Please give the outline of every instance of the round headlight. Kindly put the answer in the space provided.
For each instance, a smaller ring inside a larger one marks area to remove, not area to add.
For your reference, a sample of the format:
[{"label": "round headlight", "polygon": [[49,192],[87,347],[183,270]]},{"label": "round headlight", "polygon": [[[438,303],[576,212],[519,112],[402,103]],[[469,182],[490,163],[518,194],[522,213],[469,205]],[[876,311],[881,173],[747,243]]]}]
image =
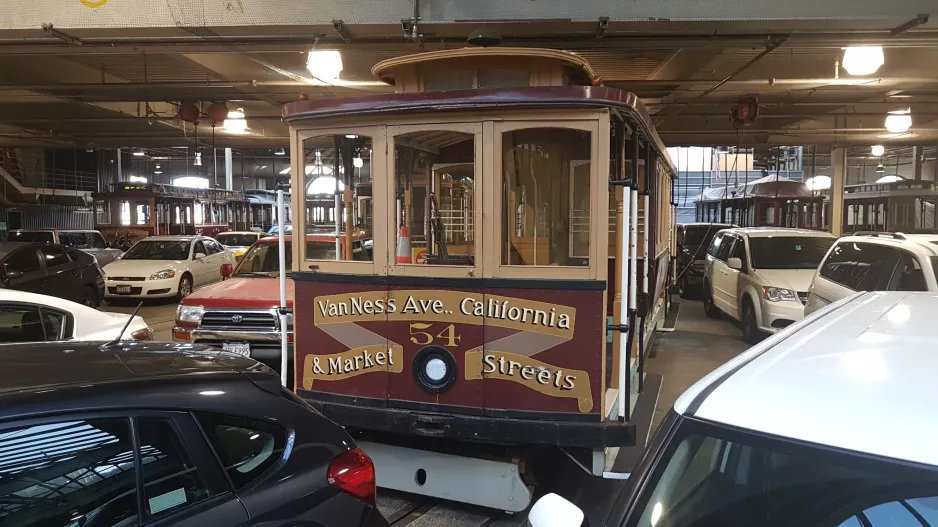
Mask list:
[{"label": "round headlight", "polygon": [[438,383],[444,380],[448,371],[446,363],[441,359],[437,357],[433,357],[425,363],[425,372],[427,377],[431,382]]},{"label": "round headlight", "polygon": [[443,347],[435,346],[426,346],[417,353],[412,364],[412,371],[415,382],[425,392],[435,394],[447,391],[455,384],[457,376],[457,366],[456,361],[452,354]]}]

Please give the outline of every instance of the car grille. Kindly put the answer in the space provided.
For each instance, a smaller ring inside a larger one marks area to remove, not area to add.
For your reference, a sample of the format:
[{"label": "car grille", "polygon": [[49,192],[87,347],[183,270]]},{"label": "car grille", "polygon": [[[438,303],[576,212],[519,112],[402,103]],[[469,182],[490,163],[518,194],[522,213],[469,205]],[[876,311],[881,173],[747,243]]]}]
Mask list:
[{"label": "car grille", "polygon": [[277,329],[277,322],[276,318],[272,313],[256,312],[219,312],[207,311],[203,315],[200,327],[206,329],[234,329],[248,331],[271,331]]},{"label": "car grille", "polygon": [[808,297],[808,292],[797,292],[798,297],[802,304],[806,304]]},{"label": "car grille", "polygon": [[125,281],[129,282],[134,281],[145,281],[145,277],[109,277],[109,280],[114,281]]}]

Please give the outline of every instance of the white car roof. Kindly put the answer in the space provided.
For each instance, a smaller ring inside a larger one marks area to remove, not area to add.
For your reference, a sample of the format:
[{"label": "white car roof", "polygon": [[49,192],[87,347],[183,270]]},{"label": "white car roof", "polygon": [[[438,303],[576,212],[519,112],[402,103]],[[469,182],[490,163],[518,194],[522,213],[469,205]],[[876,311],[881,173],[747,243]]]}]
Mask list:
[{"label": "white car roof", "polygon": [[190,241],[198,239],[203,239],[208,238],[204,236],[186,235],[161,235],[157,236],[152,236],[144,238],[139,241]]},{"label": "white car roof", "polygon": [[700,380],[680,397],[673,408],[678,413],[726,425],[852,451],[938,466],[938,450],[933,443],[938,434],[938,386],[933,377],[938,368],[938,328],[933,314],[938,308],[938,293],[874,292],[853,295],[821,310],[755,346]]},{"label": "white car roof", "polygon": [[82,304],[56,297],[14,290],[0,288],[0,301],[32,303],[44,305],[66,311],[73,312],[88,311],[97,312],[97,310],[88,307]]},{"label": "white car roof", "polygon": [[845,236],[839,239],[837,243],[852,242],[872,243],[899,247],[913,252],[920,256],[938,256],[938,235],[934,234],[901,234],[891,235],[891,233],[884,233],[875,235],[853,235]]},{"label": "white car roof", "polygon": [[837,238],[830,233],[823,231],[804,229],[769,227],[749,227],[747,228],[738,228],[722,229],[725,231],[745,235],[751,238],[766,237],[806,237]]}]

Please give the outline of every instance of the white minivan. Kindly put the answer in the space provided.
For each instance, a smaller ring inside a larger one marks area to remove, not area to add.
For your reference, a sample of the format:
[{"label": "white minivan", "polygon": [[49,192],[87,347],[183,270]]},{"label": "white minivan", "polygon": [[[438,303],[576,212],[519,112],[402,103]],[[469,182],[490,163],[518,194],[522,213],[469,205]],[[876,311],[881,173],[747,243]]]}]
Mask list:
[{"label": "white minivan", "polygon": [[836,238],[828,232],[799,229],[777,228],[733,228],[722,230],[715,235],[707,255],[704,274],[703,297],[706,314],[714,319],[722,312],[741,323],[742,333],[746,341],[755,343],[766,333],[775,333],[804,317],[804,305],[812,279],[820,262]]},{"label": "white minivan", "polygon": [[840,238],[827,254],[819,267],[810,287],[805,309],[807,315],[832,302],[848,296],[858,291],[929,291],[938,292],[938,235],[864,232]]}]

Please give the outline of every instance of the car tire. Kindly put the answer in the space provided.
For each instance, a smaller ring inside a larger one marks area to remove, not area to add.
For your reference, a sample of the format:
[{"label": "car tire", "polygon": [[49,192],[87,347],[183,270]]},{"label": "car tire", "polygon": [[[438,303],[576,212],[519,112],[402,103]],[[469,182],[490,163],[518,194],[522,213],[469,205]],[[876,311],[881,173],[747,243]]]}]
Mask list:
[{"label": "car tire", "polygon": [[187,274],[180,279],[179,285],[177,291],[176,300],[180,301],[192,293],[192,278]]},{"label": "car tire", "polygon": [[720,310],[715,305],[713,301],[712,290],[710,286],[707,282],[704,282],[703,289],[703,297],[704,310],[707,317],[715,319],[719,318],[720,314]]},{"label": "car tire", "polygon": [[688,287],[688,283],[686,275],[682,274],[679,285],[681,290],[680,297],[685,299],[689,298],[690,294]]},{"label": "car tire", "polygon": [[101,306],[101,300],[96,290],[90,286],[84,286],[80,293],[79,303],[91,308],[96,309]]},{"label": "car tire", "polygon": [[750,344],[755,344],[762,340],[762,333],[758,328],[755,311],[752,301],[747,296],[743,302],[741,317],[741,327],[743,339]]}]

